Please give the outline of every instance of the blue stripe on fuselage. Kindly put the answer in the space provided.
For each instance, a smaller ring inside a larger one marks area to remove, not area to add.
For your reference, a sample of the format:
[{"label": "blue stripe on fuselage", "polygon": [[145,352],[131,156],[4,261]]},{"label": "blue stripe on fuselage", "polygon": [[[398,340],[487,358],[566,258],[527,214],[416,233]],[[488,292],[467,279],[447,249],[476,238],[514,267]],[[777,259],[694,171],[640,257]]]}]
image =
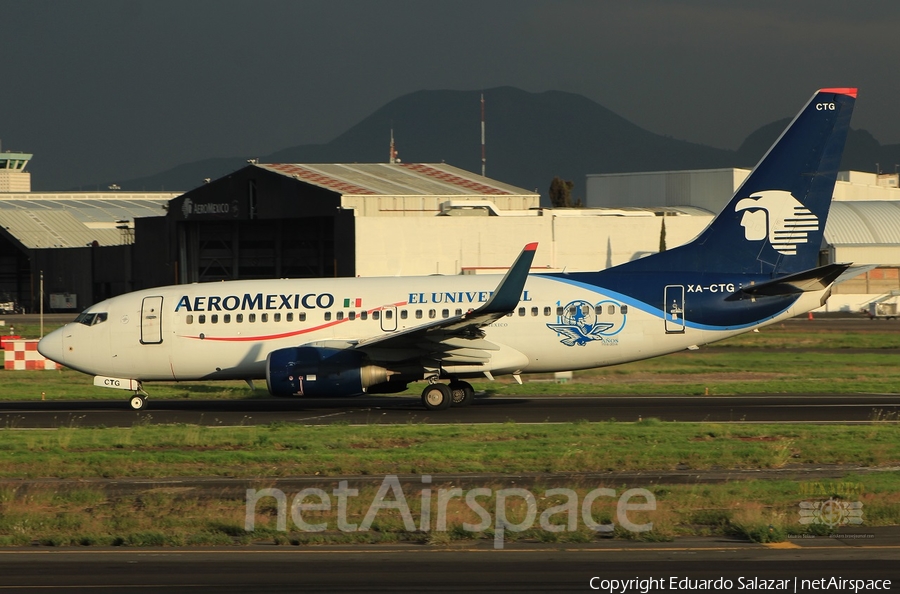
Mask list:
[{"label": "blue stripe on fuselage", "polygon": [[[727,331],[751,328],[781,315],[798,299],[799,295],[793,295],[729,301],[724,300],[733,293],[713,293],[706,291],[699,293],[689,293],[685,295],[684,316],[686,326],[697,330]],[[689,286],[684,281],[687,274],[676,275],[660,273],[655,275],[652,283],[646,282],[646,275],[612,274],[602,271],[592,273],[538,274],[534,276],[563,283],[616,299],[627,305],[662,319],[667,315],[662,308],[665,286],[672,285]],[[749,286],[752,281],[761,282],[769,277],[751,278],[744,276],[725,277],[716,274],[716,279],[723,283],[731,283],[738,287],[742,284]],[[697,286],[704,286],[704,281],[708,281],[709,275],[691,273],[691,280],[695,280]],[[623,289],[617,292],[606,287],[615,286]]]}]

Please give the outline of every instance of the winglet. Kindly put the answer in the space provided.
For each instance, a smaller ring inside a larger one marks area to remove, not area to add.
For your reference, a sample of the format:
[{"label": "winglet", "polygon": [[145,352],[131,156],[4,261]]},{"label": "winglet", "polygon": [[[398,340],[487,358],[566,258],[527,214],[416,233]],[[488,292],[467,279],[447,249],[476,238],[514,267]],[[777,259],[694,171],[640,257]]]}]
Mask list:
[{"label": "winglet", "polygon": [[476,310],[476,314],[497,313],[505,314],[514,310],[519,303],[526,280],[537,249],[538,243],[534,242],[527,244],[494,291],[490,299],[481,307]]}]

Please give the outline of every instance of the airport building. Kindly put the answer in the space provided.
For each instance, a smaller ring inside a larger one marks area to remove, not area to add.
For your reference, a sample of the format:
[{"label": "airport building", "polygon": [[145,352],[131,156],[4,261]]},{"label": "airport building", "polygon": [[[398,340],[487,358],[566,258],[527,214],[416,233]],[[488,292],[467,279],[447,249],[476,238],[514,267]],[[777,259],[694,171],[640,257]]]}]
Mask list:
[{"label": "airport building", "polygon": [[[139,220],[137,238],[141,253],[159,253],[167,248],[171,261],[156,276],[166,282],[200,282],[241,278],[426,275],[431,274],[473,274],[506,270],[525,244],[535,240],[541,244],[534,265],[537,270],[596,270],[658,250],[661,209],[541,209],[538,194],[444,164],[396,163],[361,164],[254,164],[190,191],[170,202],[165,222],[154,232],[144,233]],[[668,209],[667,234],[675,244],[689,240],[703,227],[686,215],[697,209]],[[145,237],[166,238],[167,246],[145,244]]]}]

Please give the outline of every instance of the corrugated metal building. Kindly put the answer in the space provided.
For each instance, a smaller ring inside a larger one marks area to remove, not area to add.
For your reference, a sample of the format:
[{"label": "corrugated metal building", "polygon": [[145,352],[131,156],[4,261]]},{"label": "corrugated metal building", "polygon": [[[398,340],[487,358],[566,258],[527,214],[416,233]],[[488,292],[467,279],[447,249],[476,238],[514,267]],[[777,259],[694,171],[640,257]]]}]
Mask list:
[{"label": "corrugated metal building", "polygon": [[[539,206],[539,195],[444,164],[414,164],[363,163],[357,164],[253,164],[188,192],[170,202],[167,219],[169,265],[179,282],[200,282],[226,279],[353,276],[375,272],[363,263],[371,253],[362,230],[366,222],[378,219],[389,221],[381,231],[388,239],[401,240],[397,222],[407,218],[415,226],[427,230],[428,239],[414,250],[428,254],[440,251],[445,237],[436,236],[432,221],[424,218],[439,215],[443,204],[450,201],[483,209],[487,203],[498,209],[527,210]],[[383,261],[377,272],[390,275],[396,266]],[[396,251],[391,259],[415,255]],[[138,232],[138,243],[145,241],[142,233]]]},{"label": "corrugated metal building", "polygon": [[[28,311],[37,311],[39,307],[39,278],[43,272],[45,292],[45,310],[64,302],[68,305],[64,309],[79,309],[104,298],[133,289],[131,247],[133,241],[135,217],[161,216],[167,203],[176,193],[131,194],[127,193],[0,193],[0,301],[13,301]],[[66,295],[66,300],[50,299],[51,295]]]}]

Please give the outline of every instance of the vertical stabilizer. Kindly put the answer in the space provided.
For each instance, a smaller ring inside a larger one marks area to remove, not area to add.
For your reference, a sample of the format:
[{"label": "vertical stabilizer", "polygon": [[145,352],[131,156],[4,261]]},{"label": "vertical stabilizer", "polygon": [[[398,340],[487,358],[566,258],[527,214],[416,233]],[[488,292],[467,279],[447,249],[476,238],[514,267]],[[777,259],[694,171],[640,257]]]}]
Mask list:
[{"label": "vertical stabilizer", "polygon": [[699,270],[707,272],[720,272],[781,275],[803,271],[816,267],[835,182],[849,128],[850,119],[857,94],[856,88],[830,88],[817,91],[752,171],[724,209],[695,240],[681,247],[644,259],[640,268],[663,267],[670,270]]}]

